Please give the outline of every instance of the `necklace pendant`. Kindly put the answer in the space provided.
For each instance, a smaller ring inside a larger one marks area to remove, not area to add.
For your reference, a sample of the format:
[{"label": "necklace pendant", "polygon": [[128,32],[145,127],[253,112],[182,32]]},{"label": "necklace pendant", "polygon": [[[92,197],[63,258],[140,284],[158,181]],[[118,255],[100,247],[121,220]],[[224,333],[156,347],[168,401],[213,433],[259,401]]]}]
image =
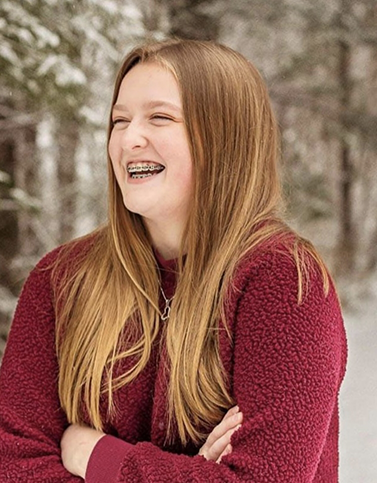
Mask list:
[{"label": "necklace pendant", "polygon": [[162,295],[165,302],[165,307],[163,312],[161,315],[161,319],[162,321],[166,321],[170,316],[170,310],[171,312],[170,304],[174,297],[174,296],[169,299],[166,296],[162,288],[161,283],[160,285],[160,290]]},{"label": "necklace pendant", "polygon": [[164,312],[162,313],[161,318],[162,321],[166,321],[170,316],[170,306],[168,301],[165,306]]}]

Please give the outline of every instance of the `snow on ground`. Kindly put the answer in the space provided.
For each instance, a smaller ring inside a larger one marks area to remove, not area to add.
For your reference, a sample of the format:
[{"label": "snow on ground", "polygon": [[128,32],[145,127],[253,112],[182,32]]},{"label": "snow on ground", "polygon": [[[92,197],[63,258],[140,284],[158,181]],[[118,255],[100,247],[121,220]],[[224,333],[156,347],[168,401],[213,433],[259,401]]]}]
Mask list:
[{"label": "snow on ground", "polygon": [[340,483],[377,483],[377,294],[377,278],[372,285],[374,290],[370,290],[371,294],[351,310],[345,311],[344,315],[348,341],[348,358],[347,371],[341,391],[340,404]]}]

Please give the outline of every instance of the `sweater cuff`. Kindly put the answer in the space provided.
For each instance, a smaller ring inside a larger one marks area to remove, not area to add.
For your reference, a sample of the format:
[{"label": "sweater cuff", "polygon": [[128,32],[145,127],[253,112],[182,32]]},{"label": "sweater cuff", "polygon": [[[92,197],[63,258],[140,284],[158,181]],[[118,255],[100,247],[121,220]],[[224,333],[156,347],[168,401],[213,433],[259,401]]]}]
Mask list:
[{"label": "sweater cuff", "polygon": [[106,435],[98,441],[91,454],[89,460],[85,477],[85,483],[102,483],[105,481],[108,483],[116,482],[119,472],[121,464],[132,445],[120,439],[110,435]]}]

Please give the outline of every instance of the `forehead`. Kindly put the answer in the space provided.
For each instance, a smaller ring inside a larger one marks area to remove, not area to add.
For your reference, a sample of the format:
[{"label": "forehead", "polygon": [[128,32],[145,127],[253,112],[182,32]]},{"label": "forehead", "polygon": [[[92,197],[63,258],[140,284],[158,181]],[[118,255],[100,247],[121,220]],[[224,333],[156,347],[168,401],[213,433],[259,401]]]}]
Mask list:
[{"label": "forehead", "polygon": [[136,65],[126,74],[121,83],[117,98],[116,105],[130,106],[138,104],[156,104],[166,102],[171,103],[181,108],[181,98],[179,86],[173,74],[166,68],[156,63],[142,63]]}]

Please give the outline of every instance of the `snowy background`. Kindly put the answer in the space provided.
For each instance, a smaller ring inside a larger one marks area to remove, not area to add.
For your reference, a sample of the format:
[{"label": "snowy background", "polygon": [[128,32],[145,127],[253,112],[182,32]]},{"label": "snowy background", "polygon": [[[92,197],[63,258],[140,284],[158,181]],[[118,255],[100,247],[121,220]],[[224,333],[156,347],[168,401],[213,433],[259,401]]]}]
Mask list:
[{"label": "snowy background", "polygon": [[3,351],[14,307],[25,276],[43,254],[63,242],[91,230],[106,218],[105,132],[112,87],[116,69],[125,53],[135,44],[148,37],[161,38],[171,35],[220,41],[240,51],[260,69],[267,82],[282,132],[282,173],[288,197],[291,223],[317,246],[327,262],[336,281],[343,304],[349,347],[348,369],[341,393],[340,409],[341,421],[341,483],[377,483],[377,243],[377,2],[373,0],[239,0],[232,2],[220,0],[27,0],[21,2],[1,0],[0,7],[0,358]]},{"label": "snowy background", "polygon": [[369,299],[363,306],[351,313],[346,314],[346,328],[348,337],[349,351],[348,367],[346,377],[341,391],[340,412],[341,429],[340,434],[340,483],[373,483],[377,482],[377,352],[376,348],[377,332],[377,299]]}]

